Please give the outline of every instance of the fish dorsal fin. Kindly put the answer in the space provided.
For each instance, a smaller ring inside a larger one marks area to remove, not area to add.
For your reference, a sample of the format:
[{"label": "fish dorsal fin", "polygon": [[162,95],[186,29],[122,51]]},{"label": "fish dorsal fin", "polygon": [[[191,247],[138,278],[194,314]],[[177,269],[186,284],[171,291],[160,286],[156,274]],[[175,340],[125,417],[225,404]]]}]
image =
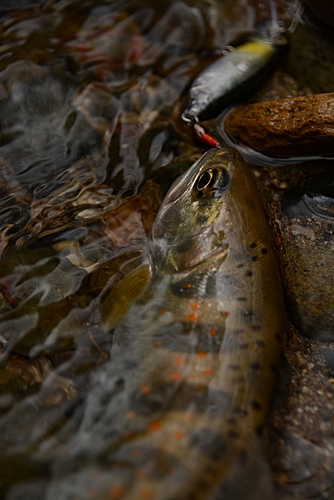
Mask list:
[{"label": "fish dorsal fin", "polygon": [[126,314],[131,304],[144,288],[148,281],[151,274],[149,265],[146,262],[130,272],[113,287],[103,302],[102,307],[102,318],[104,325],[108,330],[114,328]]}]

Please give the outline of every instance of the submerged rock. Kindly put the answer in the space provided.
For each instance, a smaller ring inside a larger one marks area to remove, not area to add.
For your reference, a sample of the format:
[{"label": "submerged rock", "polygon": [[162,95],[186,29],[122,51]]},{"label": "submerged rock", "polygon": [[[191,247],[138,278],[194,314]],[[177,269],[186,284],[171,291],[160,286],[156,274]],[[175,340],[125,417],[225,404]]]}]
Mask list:
[{"label": "submerged rock", "polygon": [[271,100],[239,106],[233,109],[226,117],[224,123],[226,133],[236,141],[255,150],[270,156],[281,157],[298,156],[302,152],[303,156],[310,155],[332,155],[334,151],[333,141],[334,137],[334,120],[333,116],[334,102],[334,93],[325,93],[308,96],[300,96],[289,98]]}]

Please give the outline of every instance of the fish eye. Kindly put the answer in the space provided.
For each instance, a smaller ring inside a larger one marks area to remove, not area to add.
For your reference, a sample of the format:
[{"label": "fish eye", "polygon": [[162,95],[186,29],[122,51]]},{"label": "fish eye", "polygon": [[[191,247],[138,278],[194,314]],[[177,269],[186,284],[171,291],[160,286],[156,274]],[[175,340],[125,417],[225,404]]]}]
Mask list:
[{"label": "fish eye", "polygon": [[216,169],[210,169],[206,171],[200,176],[200,177],[197,182],[197,187],[198,191],[201,191],[207,188],[212,184],[213,184],[215,176],[216,176]]},{"label": "fish eye", "polygon": [[210,168],[201,173],[201,174],[197,180],[195,187],[196,191],[196,196],[199,198],[212,198],[217,196],[221,193],[222,189],[228,185],[229,179],[228,172],[221,168]]}]

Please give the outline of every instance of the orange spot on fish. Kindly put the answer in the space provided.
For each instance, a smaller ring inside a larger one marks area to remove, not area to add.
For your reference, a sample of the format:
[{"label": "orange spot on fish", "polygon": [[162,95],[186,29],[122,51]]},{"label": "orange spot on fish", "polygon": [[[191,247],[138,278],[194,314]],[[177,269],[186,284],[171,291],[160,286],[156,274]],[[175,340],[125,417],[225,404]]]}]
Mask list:
[{"label": "orange spot on fish", "polygon": [[212,375],[213,371],[213,370],[209,368],[206,368],[202,370],[202,373],[205,375]]},{"label": "orange spot on fish", "polygon": [[146,474],[144,470],[142,469],[137,469],[135,472],[135,477],[138,479],[144,479],[146,476]]},{"label": "orange spot on fish", "polygon": [[216,329],[210,329],[209,332],[209,334],[213,336],[217,335],[217,333],[218,333]]},{"label": "orange spot on fish", "polygon": [[180,380],[181,376],[180,373],[176,372],[172,372],[169,376],[170,379],[174,381],[176,381]]},{"label": "orange spot on fish", "polygon": [[199,308],[199,304],[197,303],[194,303],[190,304],[190,307],[194,310],[198,310]]},{"label": "orange spot on fish", "polygon": [[146,384],[141,384],[139,387],[140,392],[143,394],[148,394],[151,390],[151,386],[150,386]]},{"label": "orange spot on fish", "polygon": [[226,317],[227,317],[229,313],[226,311],[220,311],[221,316]]},{"label": "orange spot on fish", "polygon": [[156,431],[160,429],[161,427],[161,422],[157,421],[153,421],[148,424],[148,428],[152,431]]},{"label": "orange spot on fish", "polygon": [[151,490],[150,490],[146,488],[144,489],[142,489],[140,493],[140,498],[144,500],[148,500],[152,498],[152,494]]},{"label": "orange spot on fish", "polygon": [[160,340],[156,340],[154,343],[154,345],[158,347],[162,345],[163,343],[164,342]]},{"label": "orange spot on fish", "polygon": [[161,308],[158,312],[158,314],[162,315],[163,314],[166,312],[162,309]]},{"label": "orange spot on fish", "polygon": [[182,288],[185,289],[192,289],[193,287],[193,285],[189,283],[184,283],[186,284],[182,284]]},{"label": "orange spot on fish", "polygon": [[173,364],[177,366],[183,365],[185,362],[185,358],[182,356],[180,356],[178,357],[173,360]]},{"label": "orange spot on fish", "polygon": [[142,451],[138,448],[134,448],[136,449],[131,450],[131,456],[134,458],[138,458],[142,456]]},{"label": "orange spot on fish", "polygon": [[189,422],[193,420],[194,418],[194,414],[190,412],[186,412],[184,415],[185,420],[187,420]]},{"label": "orange spot on fish", "polygon": [[200,350],[196,352],[197,355],[202,357],[206,356],[206,352],[201,350]]},{"label": "orange spot on fish", "polygon": [[190,322],[195,322],[197,319],[197,315],[193,314],[188,315],[186,316],[186,320]]},{"label": "orange spot on fish", "polygon": [[115,499],[120,498],[123,493],[123,488],[118,486],[113,486],[109,491],[109,496],[111,499]]},{"label": "orange spot on fish", "polygon": [[134,418],[135,414],[136,413],[132,411],[128,411],[126,414],[127,418],[131,419]]},{"label": "orange spot on fish", "polygon": [[184,439],[184,434],[181,432],[180,431],[176,431],[174,434],[174,437],[178,440],[180,440]]}]

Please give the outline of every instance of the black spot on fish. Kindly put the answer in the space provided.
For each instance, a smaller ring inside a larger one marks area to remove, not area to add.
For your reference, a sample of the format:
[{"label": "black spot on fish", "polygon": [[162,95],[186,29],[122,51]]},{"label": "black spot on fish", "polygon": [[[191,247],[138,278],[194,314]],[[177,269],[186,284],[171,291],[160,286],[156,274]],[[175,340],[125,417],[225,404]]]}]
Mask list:
[{"label": "black spot on fish", "polygon": [[244,264],[242,263],[238,264],[236,266],[237,269],[240,269],[244,267]]},{"label": "black spot on fish", "polygon": [[209,487],[209,483],[206,481],[202,479],[197,481],[196,480],[196,485],[198,488],[204,490],[202,489],[207,489]]},{"label": "black spot on fish", "polygon": [[257,261],[258,260],[258,256],[254,256],[250,259],[253,261]]},{"label": "black spot on fish", "polygon": [[247,301],[247,298],[245,297],[238,297],[237,300],[241,302],[243,302]]},{"label": "black spot on fish", "polygon": [[196,430],[192,432],[189,438],[189,442],[190,446],[195,447],[201,451],[204,454],[208,456],[214,460],[218,461],[222,459],[226,452],[226,442],[224,438],[219,434],[209,429],[202,428]]},{"label": "black spot on fish", "polygon": [[255,432],[256,432],[257,435],[261,437],[263,434],[263,425],[262,427],[261,425],[257,427]]},{"label": "black spot on fish", "polygon": [[243,310],[242,312],[245,317],[249,317],[251,318],[254,314],[255,313],[251,310]]},{"label": "black spot on fish", "polygon": [[257,340],[256,339],[255,344],[260,347],[265,347],[265,342],[262,340]]},{"label": "black spot on fish", "polygon": [[271,371],[276,374],[278,373],[279,369],[278,365],[274,364],[271,364],[270,367]]},{"label": "black spot on fish", "polygon": [[244,450],[242,450],[239,455],[239,459],[242,464],[245,465],[248,459],[248,455],[246,451]]},{"label": "black spot on fish", "polygon": [[258,362],[254,362],[249,365],[250,369],[257,371],[260,370],[261,366]]},{"label": "black spot on fish", "polygon": [[248,271],[244,274],[248,277],[252,277],[253,276],[253,272],[250,270]]},{"label": "black spot on fish", "polygon": [[241,435],[235,430],[229,430],[228,432],[228,436],[231,438],[235,439],[239,437]]},{"label": "black spot on fish", "polygon": [[222,323],[217,329],[217,325],[213,324],[206,324],[194,323],[185,321],[164,325],[156,330],[152,338],[153,344],[158,346],[163,349],[174,351],[187,352],[192,352],[201,351],[207,353],[219,353],[221,342],[225,332],[225,327]]},{"label": "black spot on fish", "polygon": [[240,407],[236,409],[236,414],[237,412],[238,416],[243,418],[247,417],[248,413],[249,412],[245,409]]},{"label": "black spot on fish", "polygon": [[120,378],[115,381],[115,388],[118,390],[123,390],[125,385],[125,381],[124,378]]},{"label": "black spot on fish", "polygon": [[265,248],[262,248],[261,251],[262,254],[267,254],[268,252],[269,251]]},{"label": "black spot on fish", "polygon": [[251,243],[250,247],[253,249],[254,248],[258,245],[256,244],[258,243],[255,242]]},{"label": "black spot on fish", "polygon": [[239,349],[247,349],[249,345],[250,344],[246,342],[244,343],[239,344]]},{"label": "black spot on fish", "polygon": [[236,371],[240,369],[238,368],[240,368],[238,364],[234,364],[230,363],[228,366],[228,370],[229,369],[233,371]]},{"label": "black spot on fish", "polygon": [[251,408],[255,410],[260,411],[262,408],[261,404],[257,401],[256,400],[252,400],[250,403]]},{"label": "black spot on fish", "polygon": [[176,456],[173,455],[152,446],[140,446],[130,443],[119,448],[116,452],[114,451],[105,457],[107,462],[111,465],[116,464],[121,468],[122,464],[126,464],[126,467],[130,467],[134,470],[141,470],[144,472],[147,479],[161,480],[172,473],[178,465],[179,461]]}]

